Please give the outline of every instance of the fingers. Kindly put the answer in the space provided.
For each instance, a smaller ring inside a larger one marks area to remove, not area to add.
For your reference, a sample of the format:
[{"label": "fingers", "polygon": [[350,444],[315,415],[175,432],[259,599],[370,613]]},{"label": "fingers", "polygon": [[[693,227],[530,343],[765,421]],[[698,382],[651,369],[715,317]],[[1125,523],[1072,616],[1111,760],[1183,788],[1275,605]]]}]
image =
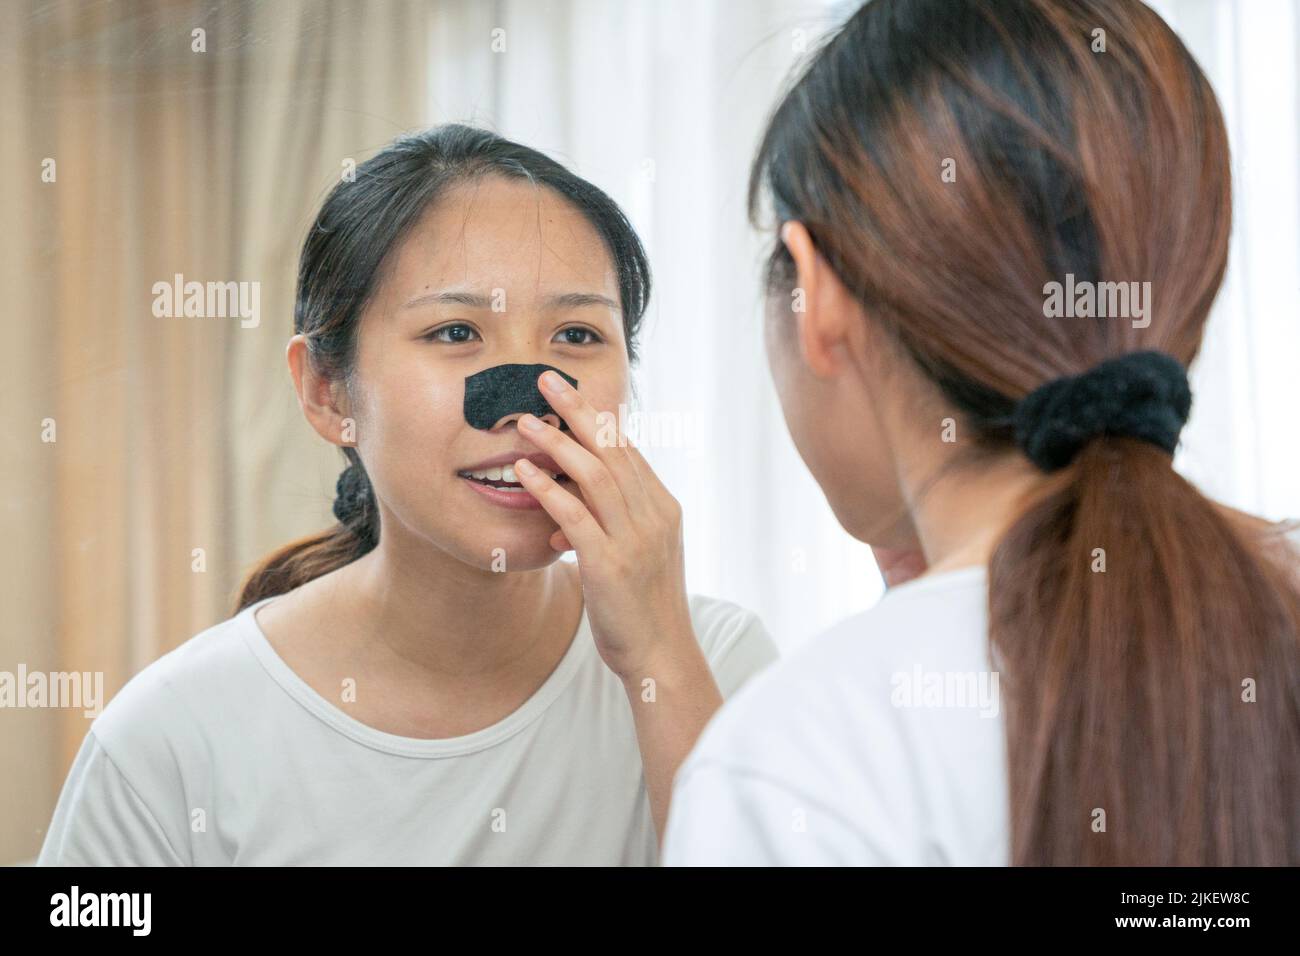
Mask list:
[{"label": "fingers", "polygon": [[578,390],[552,371],[548,371],[539,377],[539,384],[548,401],[568,425],[579,443],[608,468],[629,506],[634,508],[644,491],[636,464],[629,455],[623,437],[618,433],[616,421],[611,422],[609,413],[600,414]]},{"label": "fingers", "polygon": [[670,492],[662,483],[653,469],[646,460],[640,451],[629,439],[625,439],[626,443],[625,450],[643,485],[646,492],[665,497],[671,497]]},{"label": "fingers", "polygon": [[604,528],[611,535],[619,534],[631,524],[631,518],[624,492],[606,464],[568,435],[533,415],[527,413],[518,420],[519,433],[551,457],[565,474],[579,486],[584,499]]},{"label": "fingers", "polygon": [[515,464],[516,475],[526,490],[535,497],[559,527],[567,543],[571,543],[580,556],[594,557],[606,542],[606,534],[584,503],[560,486],[557,482],[526,459],[519,459]]},{"label": "fingers", "polygon": [[[630,469],[636,476],[639,494],[628,496],[630,510],[635,514],[650,514],[671,517],[679,510],[679,505],[639,450],[629,438],[620,434],[619,441],[621,446],[619,450],[625,454],[630,465]],[[634,506],[634,502],[639,504],[639,507]]]}]

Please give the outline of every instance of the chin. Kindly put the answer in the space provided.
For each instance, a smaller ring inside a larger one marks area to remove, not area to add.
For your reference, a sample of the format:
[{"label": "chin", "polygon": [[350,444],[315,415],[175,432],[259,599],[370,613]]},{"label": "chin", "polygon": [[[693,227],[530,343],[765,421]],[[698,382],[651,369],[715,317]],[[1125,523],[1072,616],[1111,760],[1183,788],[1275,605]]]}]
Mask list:
[{"label": "chin", "polygon": [[467,562],[483,570],[502,572],[528,571],[543,568],[555,562],[562,554],[550,546],[549,539],[558,528],[550,521],[531,529],[516,527],[503,529],[499,534],[477,532],[475,541],[470,544]]}]

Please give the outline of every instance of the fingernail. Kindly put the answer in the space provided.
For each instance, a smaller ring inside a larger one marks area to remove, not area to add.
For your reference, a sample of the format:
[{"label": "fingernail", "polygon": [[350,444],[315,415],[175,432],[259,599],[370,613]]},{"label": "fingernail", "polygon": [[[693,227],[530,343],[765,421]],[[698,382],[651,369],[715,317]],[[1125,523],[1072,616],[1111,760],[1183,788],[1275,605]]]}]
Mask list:
[{"label": "fingernail", "polygon": [[565,391],[569,384],[559,375],[555,371],[548,370],[542,376],[543,382],[548,389],[557,393]]},{"label": "fingernail", "polygon": [[521,474],[525,476],[531,477],[536,474],[537,469],[531,462],[526,459],[520,459],[515,464],[515,468],[516,474]]},{"label": "fingernail", "polygon": [[530,431],[540,431],[546,426],[541,420],[530,414],[526,414],[520,418],[519,423],[521,427]]}]

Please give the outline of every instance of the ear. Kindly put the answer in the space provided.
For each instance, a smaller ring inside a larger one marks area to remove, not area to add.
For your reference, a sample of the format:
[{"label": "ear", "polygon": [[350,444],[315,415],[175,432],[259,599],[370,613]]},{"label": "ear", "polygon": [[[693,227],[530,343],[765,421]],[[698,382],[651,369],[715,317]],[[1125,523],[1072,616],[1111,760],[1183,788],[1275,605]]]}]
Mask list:
[{"label": "ear", "polygon": [[847,344],[848,324],[861,309],[818,251],[804,225],[796,220],[782,224],[780,235],[795,263],[797,288],[803,292],[803,310],[794,312],[800,349],[805,362],[817,377],[830,377],[837,373],[846,362],[844,349]]},{"label": "ear", "polygon": [[310,358],[306,337],[297,333],[289,341],[286,351],[286,357],[303,413],[319,435],[332,444],[343,446],[355,445],[355,428],[346,391],[339,383],[319,374]]}]

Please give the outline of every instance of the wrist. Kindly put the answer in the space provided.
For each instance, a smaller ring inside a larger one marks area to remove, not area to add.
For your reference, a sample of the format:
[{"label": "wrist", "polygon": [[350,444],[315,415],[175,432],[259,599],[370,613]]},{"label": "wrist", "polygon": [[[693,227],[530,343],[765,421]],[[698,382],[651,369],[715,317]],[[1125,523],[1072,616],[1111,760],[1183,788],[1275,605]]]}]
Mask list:
[{"label": "wrist", "polygon": [[701,670],[708,672],[708,666],[693,629],[688,626],[682,629],[675,629],[669,634],[660,633],[660,638],[646,655],[625,669],[618,675],[628,693],[642,694],[646,679],[653,680],[656,686],[671,687],[680,686],[698,677]]}]

